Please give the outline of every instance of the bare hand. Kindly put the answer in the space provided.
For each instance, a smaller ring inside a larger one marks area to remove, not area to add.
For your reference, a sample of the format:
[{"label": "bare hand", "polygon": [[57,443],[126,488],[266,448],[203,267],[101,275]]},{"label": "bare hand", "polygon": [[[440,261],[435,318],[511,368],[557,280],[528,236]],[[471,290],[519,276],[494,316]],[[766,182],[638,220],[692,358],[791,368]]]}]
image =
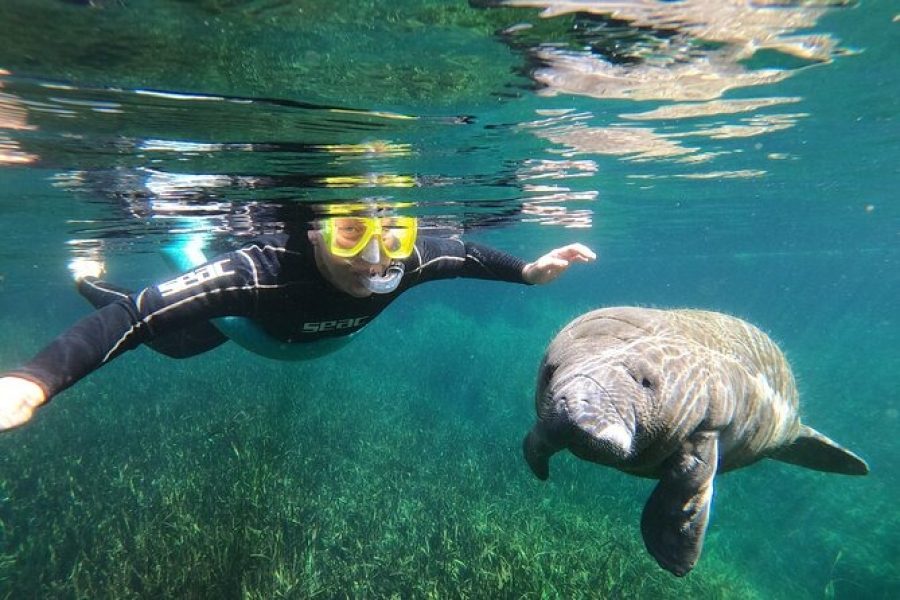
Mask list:
[{"label": "bare hand", "polygon": [[575,243],[560,248],[554,249],[523,268],[523,277],[528,284],[544,284],[554,280],[567,270],[573,262],[590,262],[596,260],[596,254],[583,244]]},{"label": "bare hand", "polygon": [[43,390],[36,384],[28,380],[17,377],[2,377],[0,381],[0,431],[18,426],[28,421],[32,416],[35,409],[46,401],[46,396]]}]

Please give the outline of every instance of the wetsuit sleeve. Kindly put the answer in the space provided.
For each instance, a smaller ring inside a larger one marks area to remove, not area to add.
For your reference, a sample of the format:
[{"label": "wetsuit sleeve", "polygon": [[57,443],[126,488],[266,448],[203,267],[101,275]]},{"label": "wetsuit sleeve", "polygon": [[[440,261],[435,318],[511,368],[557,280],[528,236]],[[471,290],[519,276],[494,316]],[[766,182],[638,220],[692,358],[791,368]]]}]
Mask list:
[{"label": "wetsuit sleeve", "polygon": [[414,283],[430,280],[460,277],[494,280],[525,284],[522,271],[527,262],[519,258],[486,246],[451,238],[422,238],[416,245],[416,251],[411,258],[412,264],[407,266],[414,278]]},{"label": "wetsuit sleeve", "polygon": [[122,353],[156,337],[207,319],[228,315],[253,316],[256,310],[259,289],[265,285],[260,273],[272,272],[261,264],[259,259],[244,250],[224,255],[175,278],[144,289],[135,294],[127,295],[85,317],[54,340],[23,367],[6,374],[27,379],[39,385],[50,398]]},{"label": "wetsuit sleeve", "polygon": [[[210,321],[197,321],[196,323],[164,335],[160,335],[144,343],[151,349],[171,358],[188,358],[208,351],[228,341],[227,337]],[[99,279],[91,276],[83,278],[77,282],[77,291],[97,309],[113,303],[130,296],[133,291]]]}]

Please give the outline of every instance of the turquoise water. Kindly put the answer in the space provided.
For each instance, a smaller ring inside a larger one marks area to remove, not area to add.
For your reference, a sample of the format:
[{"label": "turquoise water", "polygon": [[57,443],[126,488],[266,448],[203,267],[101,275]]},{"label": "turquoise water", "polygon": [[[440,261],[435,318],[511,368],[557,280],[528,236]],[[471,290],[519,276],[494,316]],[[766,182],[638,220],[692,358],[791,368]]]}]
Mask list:
[{"label": "turquoise water", "polygon": [[[900,342],[896,300],[900,286],[898,8],[889,1],[782,3],[770,8],[718,1],[621,3],[573,2],[582,12],[541,16],[540,7],[565,3],[351,2],[236,1],[12,0],[0,5],[0,369],[19,365],[89,309],[73,289],[66,265],[74,258],[103,259],[110,280],[136,287],[170,274],[158,249],[187,232],[226,246],[287,226],[297,205],[375,197],[398,203],[435,235],[460,235],[530,259],[556,246],[580,240],[601,255],[545,288],[456,280],[410,290],[339,353],[298,365],[267,361],[228,346],[189,361],[167,360],[143,348],[123,356],[60,395],[26,427],[0,435],[0,597],[337,597],[892,598],[900,596],[900,514],[897,510]],[[655,565],[640,541],[639,514],[653,484],[559,454],[548,483],[536,481],[521,458],[520,442],[534,420],[534,380],[543,349],[565,322],[592,308],[621,304],[715,309],[745,318],[768,332],[784,349],[797,375],[805,421],[865,457],[872,470],[866,478],[841,477],[766,461],[719,478],[704,554],[692,574],[678,580]]]}]

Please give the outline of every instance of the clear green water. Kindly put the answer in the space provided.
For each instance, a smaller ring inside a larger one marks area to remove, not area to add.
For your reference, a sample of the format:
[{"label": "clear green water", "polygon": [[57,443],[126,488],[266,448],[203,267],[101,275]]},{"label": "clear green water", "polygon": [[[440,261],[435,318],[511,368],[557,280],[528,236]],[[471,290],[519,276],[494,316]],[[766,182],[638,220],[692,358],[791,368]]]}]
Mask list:
[{"label": "clear green water", "polygon": [[[602,257],[544,288],[465,281],[435,283],[409,292],[338,354],[302,364],[269,362],[228,346],[188,362],[164,359],[143,348],[129,353],[62,394],[26,427],[0,436],[0,597],[366,597],[895,598],[900,596],[900,527],[898,461],[900,338],[897,303],[900,281],[898,8],[887,0],[864,1],[815,13],[811,7],[756,8],[702,31],[682,8],[696,6],[708,26],[726,3],[659,3],[660,14],[619,13],[616,20],[580,13],[541,18],[536,7],[478,7],[459,2],[145,1],[9,1],[0,9],[0,138],[0,369],[20,364],[88,309],[71,287],[66,265],[73,256],[104,256],[112,280],[134,287],[168,274],[157,249],[180,231],[202,232],[228,244],[280,227],[286,206],[376,196],[404,203],[437,233],[459,233],[530,259],[557,245],[581,240]],[[568,320],[591,308],[620,304],[703,307],[742,316],[769,332],[789,354],[800,385],[805,421],[866,457],[873,472],[866,478],[842,478],[767,461],[719,478],[702,561],[688,577],[679,580],[658,568],[641,543],[638,517],[653,484],[559,455],[549,483],[535,481],[520,456],[520,441],[533,421],[533,379],[545,345]],[[777,28],[800,15],[806,19],[796,32]],[[791,45],[795,36],[812,34],[820,44]]]}]

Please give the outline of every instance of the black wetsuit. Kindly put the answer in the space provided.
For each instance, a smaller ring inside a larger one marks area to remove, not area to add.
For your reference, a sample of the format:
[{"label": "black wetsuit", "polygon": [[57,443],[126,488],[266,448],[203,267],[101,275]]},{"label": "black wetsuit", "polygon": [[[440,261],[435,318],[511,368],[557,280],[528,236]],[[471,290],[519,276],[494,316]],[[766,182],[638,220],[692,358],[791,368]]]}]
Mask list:
[{"label": "black wetsuit", "polygon": [[324,279],[316,265],[313,250],[305,236],[270,235],[240,249],[218,257],[195,270],[132,294],[94,279],[83,280],[78,289],[99,309],[78,322],[48,345],[25,366],[7,374],[36,382],[50,398],[123,352],[144,343],[172,357],[188,357],[204,352],[227,340],[208,320],[224,316],[245,316],[280,342],[303,343],[349,335],[364,327],[404,291],[425,281],[463,277],[525,283],[521,275],[525,261],[486,247],[453,239],[420,237],[411,256],[403,261],[406,271],[397,290],[358,299],[339,291]]}]

